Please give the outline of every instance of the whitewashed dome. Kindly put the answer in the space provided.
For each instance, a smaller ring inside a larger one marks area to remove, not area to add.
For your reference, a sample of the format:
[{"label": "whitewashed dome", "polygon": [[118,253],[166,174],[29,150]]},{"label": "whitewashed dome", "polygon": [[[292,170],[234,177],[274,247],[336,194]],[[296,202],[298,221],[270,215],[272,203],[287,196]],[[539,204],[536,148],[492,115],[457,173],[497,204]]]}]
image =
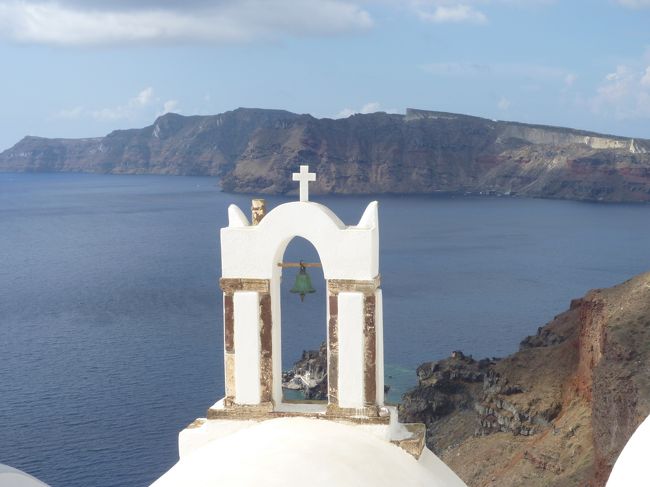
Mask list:
[{"label": "whitewashed dome", "polygon": [[48,487],[46,484],[38,480],[32,476],[24,472],[9,466],[0,463],[0,487]]},{"label": "whitewashed dome", "polygon": [[640,482],[648,482],[648,462],[650,451],[650,415],[641,424],[633,434],[617,459],[607,483],[607,487],[627,487],[637,485],[647,485]]},{"label": "whitewashed dome", "polygon": [[425,447],[419,461],[397,446],[365,431],[361,428],[325,420],[302,418],[280,418],[257,423],[251,422],[251,426],[210,442],[185,456],[171,469],[154,483],[151,487],[169,487],[246,486],[284,487],[295,485],[315,487],[350,486],[394,486],[465,487],[464,483],[441,461]]}]

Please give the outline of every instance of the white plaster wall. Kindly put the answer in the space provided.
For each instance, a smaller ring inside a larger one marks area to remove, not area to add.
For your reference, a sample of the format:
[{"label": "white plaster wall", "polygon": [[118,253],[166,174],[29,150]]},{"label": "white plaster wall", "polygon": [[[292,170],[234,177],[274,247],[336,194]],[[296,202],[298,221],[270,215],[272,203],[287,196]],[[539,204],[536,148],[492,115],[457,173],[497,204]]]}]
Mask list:
[{"label": "white plaster wall", "polygon": [[259,293],[249,291],[239,291],[234,293],[233,299],[234,309],[234,337],[235,359],[235,387],[236,391],[235,402],[239,404],[260,404],[260,328],[259,305]]},{"label": "white plaster wall", "polygon": [[379,289],[375,292],[376,306],[375,320],[376,332],[376,382],[377,386],[376,393],[377,393],[376,400],[378,405],[384,405],[384,370],[383,327],[383,300],[381,288]]},{"label": "white plaster wall", "polygon": [[183,430],[179,434],[178,442],[179,448],[179,459],[182,459],[194,451],[204,446],[209,442],[229,435],[247,427],[253,426],[258,422],[250,420],[208,420],[204,418],[199,418],[200,425],[194,425]]},{"label": "white plaster wall", "polygon": [[331,210],[321,204],[310,202],[293,202],[281,205],[270,211],[258,225],[252,226],[248,225],[244,218],[236,218],[242,211],[231,205],[229,212],[231,216],[230,226],[221,229],[222,276],[226,278],[255,278],[272,279],[275,274],[275,267],[283,255],[287,245],[296,235],[304,238],[314,245],[319,255],[322,265],[325,279],[351,279],[368,280],[378,276],[378,229],[377,202],[371,203],[363,214],[359,225],[346,227]]},{"label": "white plaster wall", "polygon": [[364,404],[363,396],[364,388],[364,344],[363,327],[364,323],[363,304],[363,294],[359,292],[340,292],[338,299],[338,338],[339,350],[338,383],[339,406],[346,408],[362,408]]}]

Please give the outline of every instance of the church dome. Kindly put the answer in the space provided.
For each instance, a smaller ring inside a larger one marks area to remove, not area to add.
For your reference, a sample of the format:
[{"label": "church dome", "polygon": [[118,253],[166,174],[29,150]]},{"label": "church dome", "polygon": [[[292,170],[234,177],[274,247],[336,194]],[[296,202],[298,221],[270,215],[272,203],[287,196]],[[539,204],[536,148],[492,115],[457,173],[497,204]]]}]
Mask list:
[{"label": "church dome", "polygon": [[619,456],[614,466],[607,483],[607,487],[624,487],[635,485],[640,485],[641,479],[647,479],[648,452],[650,451],[650,416],[648,416],[637,429],[629,440]]},{"label": "church dome", "polygon": [[0,463],[0,486],[13,487],[48,487],[47,485],[28,474],[12,467]]},{"label": "church dome", "polygon": [[326,420],[302,418],[279,418],[256,423],[251,421],[251,426],[210,442],[185,456],[171,469],[154,483],[151,487],[180,487],[184,486],[203,487],[221,485],[243,487],[263,485],[267,487],[284,487],[294,485],[307,485],[311,487],[354,486],[392,487],[396,486],[461,487],[466,486],[451,470],[425,447],[419,461],[397,446],[363,430],[359,427]]}]

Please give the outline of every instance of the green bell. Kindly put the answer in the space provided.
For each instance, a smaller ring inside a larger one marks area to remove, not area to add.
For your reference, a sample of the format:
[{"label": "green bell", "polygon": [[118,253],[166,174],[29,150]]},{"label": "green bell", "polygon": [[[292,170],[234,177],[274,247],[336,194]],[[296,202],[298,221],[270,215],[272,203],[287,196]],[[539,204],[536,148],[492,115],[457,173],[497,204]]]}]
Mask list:
[{"label": "green bell", "polygon": [[300,295],[301,302],[304,301],[305,294],[314,293],[317,291],[312,287],[311,279],[307,272],[305,267],[301,261],[300,264],[300,269],[298,274],[297,274],[293,288],[289,291],[292,293],[296,293]]}]

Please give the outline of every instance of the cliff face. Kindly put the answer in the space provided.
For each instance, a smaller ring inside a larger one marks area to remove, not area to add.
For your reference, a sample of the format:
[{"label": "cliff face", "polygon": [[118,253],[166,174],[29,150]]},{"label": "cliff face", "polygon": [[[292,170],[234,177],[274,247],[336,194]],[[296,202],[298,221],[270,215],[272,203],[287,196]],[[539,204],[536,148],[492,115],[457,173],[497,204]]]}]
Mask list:
[{"label": "cliff face", "polygon": [[635,429],[650,412],[650,272],[609,289],[591,291],[583,298],[572,301],[570,309],[523,341],[519,352],[503,359],[486,359],[477,361],[458,352],[443,361],[424,364],[418,368],[418,387],[406,394],[400,409],[400,419],[405,422],[418,421],[427,424],[427,444],[471,486],[517,486],[524,477],[528,486],[604,486],[617,456]]},{"label": "cliff face", "polygon": [[27,137],[0,155],[0,171],[75,171],[117,173],[143,173],[220,176],[224,190],[237,192],[284,193],[296,190],[290,176],[300,163],[308,164],[318,172],[318,179],[312,186],[313,193],[429,193],[440,192],[487,193],[605,201],[650,201],[650,141],[603,135],[569,129],[496,121],[463,115],[408,109],[406,115],[379,113],[353,116],[346,119],[320,119],[279,110],[238,109],[220,115],[186,117],[174,114],[163,115],[147,128],[114,132],[102,138],[72,140]]}]

